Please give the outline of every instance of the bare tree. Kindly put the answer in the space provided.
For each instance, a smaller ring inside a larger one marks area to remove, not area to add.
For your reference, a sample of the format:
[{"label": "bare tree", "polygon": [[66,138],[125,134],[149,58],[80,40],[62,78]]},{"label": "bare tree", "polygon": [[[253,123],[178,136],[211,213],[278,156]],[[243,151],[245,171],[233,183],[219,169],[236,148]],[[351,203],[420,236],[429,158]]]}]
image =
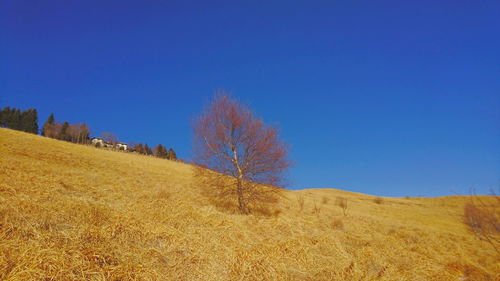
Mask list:
[{"label": "bare tree", "polygon": [[202,177],[209,180],[211,185],[215,185],[219,196],[230,196],[237,198],[239,212],[243,214],[250,214],[249,206],[256,203],[264,202],[273,196],[269,195],[277,191],[277,187],[281,186],[283,182],[283,174],[290,164],[287,158],[287,148],[279,138],[277,129],[266,125],[261,119],[256,117],[246,106],[227,96],[223,91],[218,91],[212,102],[196,120],[193,125],[194,137],[195,164],[209,169],[199,169]]},{"label": "bare tree", "polygon": [[78,124],[74,124],[70,125],[67,132],[70,138],[71,143],[72,142],[79,143],[84,143],[88,140],[90,132],[90,130],[88,126],[84,123],[80,123]]},{"label": "bare tree", "polygon": [[80,134],[78,136],[78,143],[86,143],[89,141],[91,132],[90,128],[87,124],[83,123],[79,124],[79,129]]},{"label": "bare tree", "polygon": [[58,122],[57,122],[50,124],[46,124],[44,132],[46,137],[53,138],[58,138],[59,135],[62,127],[62,124]]},{"label": "bare tree", "polygon": [[114,145],[115,144],[119,141],[118,140],[115,134],[110,132],[103,132],[101,135],[104,140],[105,141]]}]

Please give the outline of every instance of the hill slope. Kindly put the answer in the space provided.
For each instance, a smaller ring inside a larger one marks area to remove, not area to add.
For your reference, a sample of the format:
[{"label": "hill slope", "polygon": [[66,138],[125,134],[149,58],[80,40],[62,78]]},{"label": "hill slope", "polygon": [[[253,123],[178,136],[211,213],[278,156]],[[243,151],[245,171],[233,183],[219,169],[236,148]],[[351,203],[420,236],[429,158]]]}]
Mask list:
[{"label": "hill slope", "polygon": [[[194,181],[192,167],[181,163],[128,153],[108,151],[0,128],[0,280],[154,280],[459,280],[462,276],[472,280],[498,280],[500,265],[497,255],[489,246],[469,233],[460,220],[466,197],[426,198],[385,198],[378,205],[371,196],[336,190],[318,190],[284,191],[278,204],[268,213],[243,216],[215,206]],[[338,197],[347,198],[347,217],[337,203]]]}]

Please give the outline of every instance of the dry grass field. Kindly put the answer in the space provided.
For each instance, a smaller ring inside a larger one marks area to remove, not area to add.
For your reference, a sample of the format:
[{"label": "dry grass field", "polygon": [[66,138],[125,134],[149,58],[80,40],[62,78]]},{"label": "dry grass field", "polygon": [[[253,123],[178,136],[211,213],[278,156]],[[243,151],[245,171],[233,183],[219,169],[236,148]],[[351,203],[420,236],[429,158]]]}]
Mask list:
[{"label": "dry grass field", "polygon": [[282,192],[279,202],[271,208],[245,217],[233,212],[230,206],[215,205],[193,178],[193,167],[182,163],[139,155],[73,144],[6,129],[0,129],[0,280],[500,280],[500,258],[491,246],[477,239],[463,224],[463,207],[468,197],[456,196],[437,198],[383,198],[331,189],[314,189]]}]

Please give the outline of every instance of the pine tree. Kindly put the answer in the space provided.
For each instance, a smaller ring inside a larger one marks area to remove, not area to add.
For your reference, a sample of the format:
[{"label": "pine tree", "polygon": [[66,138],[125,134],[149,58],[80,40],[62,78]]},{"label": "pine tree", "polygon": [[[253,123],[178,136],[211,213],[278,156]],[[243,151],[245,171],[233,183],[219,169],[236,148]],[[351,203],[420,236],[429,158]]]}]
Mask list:
[{"label": "pine tree", "polygon": [[9,117],[10,113],[11,110],[9,106],[8,106],[4,108],[0,111],[0,127],[8,127],[7,124],[8,123],[7,121]]},{"label": "pine tree", "polygon": [[162,146],[163,145],[159,144],[154,148],[153,152],[155,157],[163,158],[162,157]]},{"label": "pine tree", "polygon": [[9,106],[6,106],[2,111],[2,113],[0,121],[0,126],[4,127],[9,128],[8,125],[9,122],[8,121],[10,117],[11,110]]},{"label": "pine tree", "polygon": [[12,129],[17,130],[21,130],[23,126],[22,127],[21,120],[21,111],[18,109],[7,106],[2,111],[1,122],[0,120],[1,126]]},{"label": "pine tree", "polygon": [[30,132],[34,134],[38,134],[39,130],[38,121],[38,116],[37,111],[36,109],[32,109],[31,114],[32,117],[31,128],[30,127],[31,131]]},{"label": "pine tree", "polygon": [[135,145],[134,149],[137,153],[144,154],[144,148],[142,144],[140,143],[139,143]]},{"label": "pine tree", "polygon": [[168,152],[165,146],[162,146],[162,158],[167,159],[168,157]]},{"label": "pine tree", "polygon": [[19,130],[22,128],[21,123],[21,113],[20,109],[14,108],[13,108],[8,116],[8,120],[7,127],[15,130]]},{"label": "pine tree", "polygon": [[163,146],[163,158],[168,159],[168,152],[165,146]]},{"label": "pine tree", "polygon": [[177,158],[175,151],[171,148],[170,148],[168,152],[168,159],[171,160],[176,160]]},{"label": "pine tree", "polygon": [[30,121],[30,114],[29,110],[28,110],[20,112],[20,116],[18,125],[18,129],[22,131],[27,132],[29,131]]},{"label": "pine tree", "polygon": [[19,116],[18,126],[18,130],[19,130],[30,133],[38,134],[38,122],[37,113],[36,109],[28,109],[26,110],[21,112]]},{"label": "pine tree", "polygon": [[67,140],[69,139],[68,132],[69,124],[66,120],[62,125],[60,133],[58,138],[62,140]]},{"label": "pine tree", "polygon": [[4,120],[3,115],[4,117],[4,109],[1,109],[0,107],[0,127],[4,127],[5,126],[4,124]]},{"label": "pine tree", "polygon": [[55,118],[53,113],[51,113],[42,128],[42,133],[41,131],[42,136],[46,136],[49,129],[49,127],[53,126],[55,122]]},{"label": "pine tree", "polygon": [[155,156],[160,158],[167,159],[168,157],[168,153],[166,149],[163,145],[159,144],[158,145],[154,150],[154,154]]},{"label": "pine tree", "polygon": [[146,143],[144,146],[145,154],[147,155],[151,155],[153,154],[151,149]]}]

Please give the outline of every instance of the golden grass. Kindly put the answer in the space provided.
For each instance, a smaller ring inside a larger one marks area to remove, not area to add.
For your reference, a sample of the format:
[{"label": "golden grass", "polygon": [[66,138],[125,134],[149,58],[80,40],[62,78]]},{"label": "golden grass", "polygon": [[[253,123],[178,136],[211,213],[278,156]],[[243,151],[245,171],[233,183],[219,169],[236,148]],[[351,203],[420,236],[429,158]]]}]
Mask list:
[{"label": "golden grass", "polygon": [[[121,152],[108,151],[0,128],[0,280],[457,280],[466,276],[470,280],[499,280],[500,259],[489,245],[477,239],[463,224],[463,207],[468,198],[459,196],[436,198],[383,198],[383,204],[376,204],[372,196],[330,189],[283,191],[281,198],[272,211],[246,216],[239,215],[216,206],[204,195],[203,186],[197,186],[192,179],[192,166],[177,162]],[[348,203],[348,215],[344,217],[342,208],[335,204],[337,198],[345,198]]]}]

